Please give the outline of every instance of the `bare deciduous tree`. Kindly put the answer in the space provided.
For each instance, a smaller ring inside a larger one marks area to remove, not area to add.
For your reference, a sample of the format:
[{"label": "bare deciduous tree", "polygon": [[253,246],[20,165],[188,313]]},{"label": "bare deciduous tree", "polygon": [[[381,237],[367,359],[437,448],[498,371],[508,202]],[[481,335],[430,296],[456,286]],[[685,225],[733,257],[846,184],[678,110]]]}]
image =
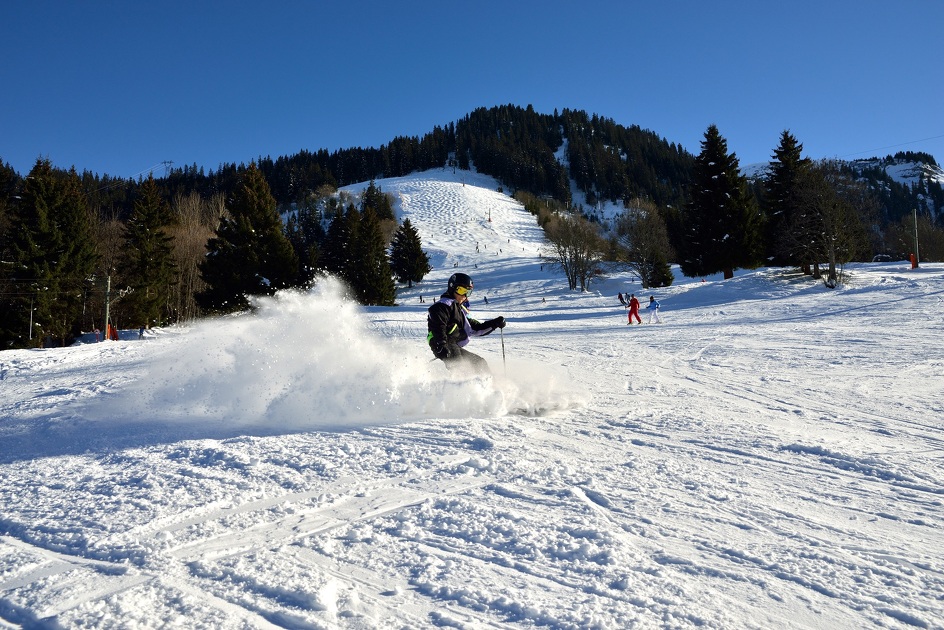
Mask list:
[{"label": "bare deciduous tree", "polygon": [[125,244],[124,233],[124,224],[120,219],[118,210],[114,208],[107,209],[102,207],[97,210],[93,218],[94,236],[100,256],[96,276],[95,290],[90,295],[85,308],[84,326],[89,330],[96,329],[104,330],[105,292],[108,276],[112,277],[112,292],[109,296],[110,305],[113,309],[111,313],[112,324],[121,319],[120,304],[120,291],[121,261]]},{"label": "bare deciduous tree", "polygon": [[206,253],[206,243],[214,234],[214,229],[224,211],[224,200],[221,193],[205,200],[196,193],[191,193],[187,196],[177,195],[173,201],[172,208],[177,217],[177,223],[170,231],[174,238],[174,250],[173,254],[179,273],[179,281],[176,286],[176,295],[172,301],[176,306],[177,321],[191,321],[198,316],[199,310],[194,298],[195,294],[204,288],[204,283],[200,275],[198,266]]},{"label": "bare deciduous tree", "polygon": [[812,261],[817,272],[819,262],[827,262],[827,271],[823,280],[827,287],[833,288],[842,280],[842,267],[861,253],[867,240],[861,213],[868,212],[867,203],[869,197],[857,189],[857,184],[826,162],[805,171],[798,177],[796,195],[798,210],[788,230],[788,244],[799,259]]},{"label": "bare deciduous tree", "polygon": [[606,248],[605,242],[600,235],[597,227],[582,216],[572,214],[570,215],[555,215],[545,226],[545,234],[550,242],[549,256],[552,261],[552,265],[564,271],[570,289],[575,290],[579,287],[582,292],[588,290],[593,276],[599,268]]},{"label": "bare deciduous tree", "polygon": [[666,225],[654,203],[648,200],[634,199],[629,203],[625,212],[617,219],[616,229],[620,263],[639,276],[641,284],[645,288],[670,285],[673,278],[668,263],[673,254],[669,240]]}]

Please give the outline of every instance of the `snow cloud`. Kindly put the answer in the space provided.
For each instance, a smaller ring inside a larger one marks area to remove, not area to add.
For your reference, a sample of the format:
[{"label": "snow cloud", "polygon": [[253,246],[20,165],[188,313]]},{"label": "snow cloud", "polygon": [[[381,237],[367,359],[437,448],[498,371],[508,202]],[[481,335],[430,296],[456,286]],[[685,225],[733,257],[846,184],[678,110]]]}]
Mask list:
[{"label": "snow cloud", "polygon": [[[256,311],[202,322],[187,334],[169,341],[166,350],[150,365],[140,381],[109,398],[106,409],[90,409],[82,415],[115,418],[117,409],[124,420],[210,422],[242,427],[256,425],[276,430],[315,429],[335,430],[435,417],[464,417],[501,412],[504,397],[486,381],[465,379],[449,374],[439,362],[432,362],[418,327],[416,338],[387,337],[370,328],[362,308],[346,297],[343,283],[328,277],[309,292],[284,292],[255,301]],[[425,336],[424,322],[416,322]]]}]

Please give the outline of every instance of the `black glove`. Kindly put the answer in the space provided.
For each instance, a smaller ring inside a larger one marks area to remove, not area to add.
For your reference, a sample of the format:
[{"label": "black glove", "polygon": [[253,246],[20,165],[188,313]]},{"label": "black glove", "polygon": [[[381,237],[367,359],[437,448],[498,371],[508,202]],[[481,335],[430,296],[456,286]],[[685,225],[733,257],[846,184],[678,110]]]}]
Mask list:
[{"label": "black glove", "polygon": [[461,350],[457,344],[447,342],[437,350],[436,354],[437,358],[444,360],[449,359],[457,358],[461,356]]},{"label": "black glove", "polygon": [[504,328],[506,325],[506,319],[502,316],[493,319],[488,322],[492,328]]}]

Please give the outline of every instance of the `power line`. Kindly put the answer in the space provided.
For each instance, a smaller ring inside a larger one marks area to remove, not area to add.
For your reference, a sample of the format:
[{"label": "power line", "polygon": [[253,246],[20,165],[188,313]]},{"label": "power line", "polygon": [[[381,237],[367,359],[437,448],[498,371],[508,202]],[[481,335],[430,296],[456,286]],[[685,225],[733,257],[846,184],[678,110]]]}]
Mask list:
[{"label": "power line", "polygon": [[869,153],[871,153],[913,144],[944,138],[944,134],[934,136],[918,140],[910,141],[878,148],[845,154],[837,157],[842,158]]},{"label": "power line", "polygon": [[133,182],[135,178],[146,173],[151,173],[160,166],[164,166],[165,170],[165,179],[169,171],[171,165],[173,165],[173,161],[164,160],[133,175],[126,179],[124,178],[116,177],[114,182],[101,187],[95,190],[95,192],[100,192],[117,186],[126,184],[129,182]]}]

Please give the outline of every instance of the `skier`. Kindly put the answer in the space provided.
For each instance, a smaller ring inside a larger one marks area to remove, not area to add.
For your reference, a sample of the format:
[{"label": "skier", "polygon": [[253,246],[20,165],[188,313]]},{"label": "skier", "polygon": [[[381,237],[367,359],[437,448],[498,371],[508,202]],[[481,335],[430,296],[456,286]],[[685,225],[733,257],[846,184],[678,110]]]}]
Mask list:
[{"label": "skier", "polygon": [[635,316],[638,324],[642,324],[641,319],[639,315],[639,307],[640,305],[638,300],[633,293],[631,294],[629,302],[628,324],[632,324],[632,321]]},{"label": "skier", "polygon": [[662,323],[659,314],[659,310],[660,306],[659,302],[655,300],[654,296],[650,296],[650,301],[647,307],[649,311],[649,316],[648,323],[652,323],[654,318],[657,324]]},{"label": "skier", "polygon": [[621,304],[622,304],[625,308],[627,304],[622,292],[618,292],[618,298]]},{"label": "skier", "polygon": [[447,290],[428,310],[428,343],[433,354],[450,369],[458,368],[462,369],[466,368],[475,373],[489,374],[490,370],[485,359],[464,349],[471,337],[488,335],[496,329],[504,328],[506,324],[505,318],[500,316],[484,322],[479,322],[469,316],[467,302],[474,285],[471,277],[463,273],[455,273],[449,278]]}]

